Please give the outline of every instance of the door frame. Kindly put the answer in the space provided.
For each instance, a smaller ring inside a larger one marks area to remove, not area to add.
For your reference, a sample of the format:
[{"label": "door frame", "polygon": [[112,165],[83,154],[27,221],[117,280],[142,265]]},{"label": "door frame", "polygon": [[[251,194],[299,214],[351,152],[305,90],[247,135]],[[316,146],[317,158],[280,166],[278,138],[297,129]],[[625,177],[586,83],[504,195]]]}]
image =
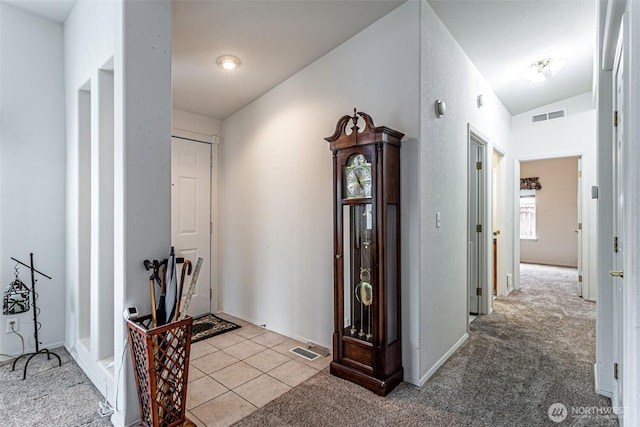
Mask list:
[{"label": "door frame", "polygon": [[[594,301],[596,300],[597,289],[592,296],[590,290],[591,264],[589,247],[590,235],[592,231],[589,217],[594,212],[586,212],[584,200],[590,200],[590,187],[584,184],[590,182],[589,169],[586,165],[589,165],[590,159],[587,151],[578,151],[574,152],[563,152],[541,155],[521,156],[514,159],[514,210],[513,233],[514,257],[514,289],[520,289],[520,224],[519,220],[520,204],[519,192],[520,190],[520,168],[521,162],[556,159],[572,157],[576,157],[579,159],[578,163],[582,165],[582,172],[580,178],[582,185],[578,192],[578,202],[582,207],[582,218],[581,241],[579,244],[578,255],[582,257],[577,263],[582,265],[582,296],[585,300]],[[584,297],[585,288],[588,296]]]},{"label": "door frame", "polygon": [[172,128],[172,137],[203,143],[211,144],[211,170],[210,177],[211,181],[210,210],[211,233],[210,234],[210,281],[209,286],[211,298],[210,299],[210,309],[211,313],[218,313],[220,309],[220,302],[218,296],[219,270],[218,266],[219,262],[218,239],[219,234],[218,221],[219,214],[218,209],[218,197],[219,191],[218,187],[219,155],[219,136],[215,135],[206,135],[184,130]]},{"label": "door frame", "polygon": [[[622,128],[622,140],[626,150],[628,146],[628,127],[626,118],[629,112],[628,101],[629,93],[627,83],[629,76],[629,57],[625,43],[625,28],[628,28],[628,16],[625,12],[622,18],[617,41],[612,72],[612,108],[614,112],[618,111],[618,93],[617,89],[621,89],[623,95],[619,113],[622,118],[620,128],[612,126],[612,136],[613,148],[612,159],[613,197],[613,238],[617,237],[623,253],[618,253],[614,250],[612,261],[612,270],[624,271],[627,260],[626,239],[627,235],[625,225],[630,218],[626,217],[625,206],[618,206],[619,195],[622,195],[625,201],[627,174],[630,169],[627,161],[618,162],[618,130]],[[626,320],[624,314],[626,283],[629,279],[611,277],[612,307],[613,348],[612,355],[612,362],[618,365],[618,378],[613,377],[612,384],[612,405],[615,411],[624,407],[625,397],[624,389],[625,379],[625,347],[626,331],[625,324]],[[622,71],[622,88],[618,87],[618,69]],[[624,410],[617,415],[624,419]],[[624,159],[628,158],[628,154],[624,153]]]},{"label": "door frame", "polygon": [[[476,142],[482,147],[481,160],[483,166],[479,174],[479,190],[478,197],[480,221],[484,230],[480,234],[478,247],[480,251],[478,267],[478,273],[480,277],[479,287],[483,295],[478,300],[478,315],[489,314],[492,312],[493,295],[492,287],[489,287],[491,271],[490,265],[491,259],[490,255],[492,241],[491,237],[492,231],[490,204],[488,200],[488,194],[490,194],[488,172],[491,162],[488,162],[488,150],[491,145],[488,139],[469,122],[467,128],[467,163],[469,162],[472,140]],[[470,174],[472,170],[472,165],[467,164],[467,229],[468,231],[470,218],[468,205],[470,188]],[[469,271],[470,263],[469,254],[467,250],[467,265],[468,277],[466,298],[467,316],[470,312],[470,307],[469,300],[470,294]],[[467,236],[467,242],[469,242],[469,236]]]},{"label": "door frame", "polygon": [[[491,213],[492,231],[497,229],[500,233],[497,237],[498,247],[496,259],[497,269],[497,296],[506,296],[514,289],[508,287],[505,265],[506,252],[504,243],[502,243],[505,229],[505,221],[506,193],[504,187],[506,173],[504,168],[506,159],[506,152],[499,147],[493,146],[492,157],[491,192],[492,196]],[[497,193],[497,212],[495,212],[496,224],[493,223],[494,214],[493,209],[493,197]],[[498,162],[493,162],[494,155],[498,155]],[[494,181],[493,172],[494,167],[496,170],[496,178]]]}]

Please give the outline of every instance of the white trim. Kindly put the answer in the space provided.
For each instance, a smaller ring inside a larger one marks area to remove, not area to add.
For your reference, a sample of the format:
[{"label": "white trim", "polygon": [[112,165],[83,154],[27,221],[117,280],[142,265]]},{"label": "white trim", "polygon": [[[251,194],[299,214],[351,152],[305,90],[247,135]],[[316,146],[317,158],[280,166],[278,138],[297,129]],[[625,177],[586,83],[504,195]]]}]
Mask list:
[{"label": "white trim", "polygon": [[619,32],[623,15],[627,7],[627,0],[608,0],[605,21],[604,35],[602,43],[602,56],[600,65],[603,70],[612,70],[614,62],[614,57],[616,53]]},{"label": "white trim", "polygon": [[185,139],[212,144],[219,144],[219,137],[215,135],[207,135],[189,131],[180,129],[172,128],[172,137],[175,137]]},{"label": "white trim", "polygon": [[[435,363],[420,379],[418,384],[413,384],[422,387],[435,372],[457,351],[468,338],[470,334],[466,333]],[[406,377],[404,381],[407,381]]]},{"label": "white trim", "polygon": [[[519,162],[540,160],[555,159],[573,157],[583,157],[583,161],[585,156],[589,152],[582,150],[584,151],[577,151],[561,152],[539,155],[519,156],[514,159]],[[518,185],[520,178],[518,176]]]},{"label": "white trim", "polygon": [[[210,313],[216,313],[221,306],[221,302],[218,297],[219,269],[219,264],[218,249],[220,233],[218,227],[219,205],[218,201],[219,193],[218,183],[219,169],[219,137],[215,135],[209,136],[187,131],[182,131],[178,129],[172,129],[172,138],[183,139],[208,144],[210,145],[210,195],[209,220],[211,224],[210,243],[210,278],[209,287],[211,296],[209,309]],[[205,141],[201,139],[209,139],[209,141]]]},{"label": "white trim", "polygon": [[[519,156],[514,159],[514,183],[517,190],[516,195],[520,190],[520,163],[524,161],[529,161],[555,159],[574,157],[580,158],[582,163],[582,191],[578,195],[582,201],[582,274],[583,278],[582,287],[582,293],[581,297],[585,300],[595,302],[597,298],[597,289],[594,295],[591,290],[591,279],[596,280],[596,274],[592,279],[592,274],[595,270],[591,264],[593,261],[590,257],[590,243],[593,238],[592,235],[597,226],[597,211],[594,212],[595,207],[590,207],[588,203],[591,199],[591,188],[589,184],[594,179],[589,175],[590,169],[584,165],[589,165],[590,160],[589,151],[568,151],[539,155]],[[520,276],[519,272],[520,256],[520,232],[519,221],[513,221],[514,233],[514,289],[519,289]],[[520,202],[519,197],[514,197],[514,210],[515,214],[514,218],[519,218]],[[591,224],[591,216],[595,219],[594,224]]]},{"label": "white trim", "polygon": [[600,388],[598,370],[598,365],[597,361],[594,365],[595,387],[595,392],[600,395],[602,395],[611,399],[613,396],[613,394],[611,390],[607,390]]}]

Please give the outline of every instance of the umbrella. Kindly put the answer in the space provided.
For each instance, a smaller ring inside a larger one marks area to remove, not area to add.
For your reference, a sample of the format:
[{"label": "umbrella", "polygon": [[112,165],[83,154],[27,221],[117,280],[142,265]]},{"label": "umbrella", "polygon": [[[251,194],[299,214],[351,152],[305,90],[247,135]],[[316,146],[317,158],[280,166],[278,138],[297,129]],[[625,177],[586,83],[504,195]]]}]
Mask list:
[{"label": "umbrella", "polygon": [[165,283],[165,312],[164,323],[170,323],[174,318],[177,300],[177,289],[176,266],[176,258],[174,248],[171,246],[171,252],[167,262],[167,266],[164,279]]},{"label": "umbrella", "polygon": [[152,296],[153,301],[154,300],[156,316],[156,321],[154,327],[164,325],[166,317],[165,302],[165,279],[167,267],[167,259],[160,262],[154,260],[153,266],[154,270],[154,277],[155,283],[160,289],[159,296],[155,302],[155,292]]}]

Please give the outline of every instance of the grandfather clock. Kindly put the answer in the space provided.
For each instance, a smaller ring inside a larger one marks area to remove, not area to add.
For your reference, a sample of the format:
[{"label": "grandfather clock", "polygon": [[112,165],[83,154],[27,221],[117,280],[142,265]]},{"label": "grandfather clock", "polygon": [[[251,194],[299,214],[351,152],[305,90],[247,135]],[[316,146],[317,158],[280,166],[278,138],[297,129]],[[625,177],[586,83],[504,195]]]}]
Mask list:
[{"label": "grandfather clock", "polygon": [[[333,153],[334,217],[334,313],[333,360],[330,366],[331,374],[352,381],[384,397],[403,380],[401,343],[400,264],[400,142],[404,134],[384,126],[375,127],[370,115],[354,110],[354,115],[341,117],[332,136],[326,138]],[[357,125],[360,118],[363,122],[363,130]],[[352,121],[350,134],[345,130]]]}]

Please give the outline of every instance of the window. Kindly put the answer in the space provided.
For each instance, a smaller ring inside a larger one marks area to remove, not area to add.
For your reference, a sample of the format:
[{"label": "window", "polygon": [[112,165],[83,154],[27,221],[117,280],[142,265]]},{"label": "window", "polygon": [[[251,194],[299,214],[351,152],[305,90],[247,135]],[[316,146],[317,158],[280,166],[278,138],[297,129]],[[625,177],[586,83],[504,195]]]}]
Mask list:
[{"label": "window", "polygon": [[520,239],[536,239],[536,201],[535,194],[531,195],[521,195],[520,200]]}]

